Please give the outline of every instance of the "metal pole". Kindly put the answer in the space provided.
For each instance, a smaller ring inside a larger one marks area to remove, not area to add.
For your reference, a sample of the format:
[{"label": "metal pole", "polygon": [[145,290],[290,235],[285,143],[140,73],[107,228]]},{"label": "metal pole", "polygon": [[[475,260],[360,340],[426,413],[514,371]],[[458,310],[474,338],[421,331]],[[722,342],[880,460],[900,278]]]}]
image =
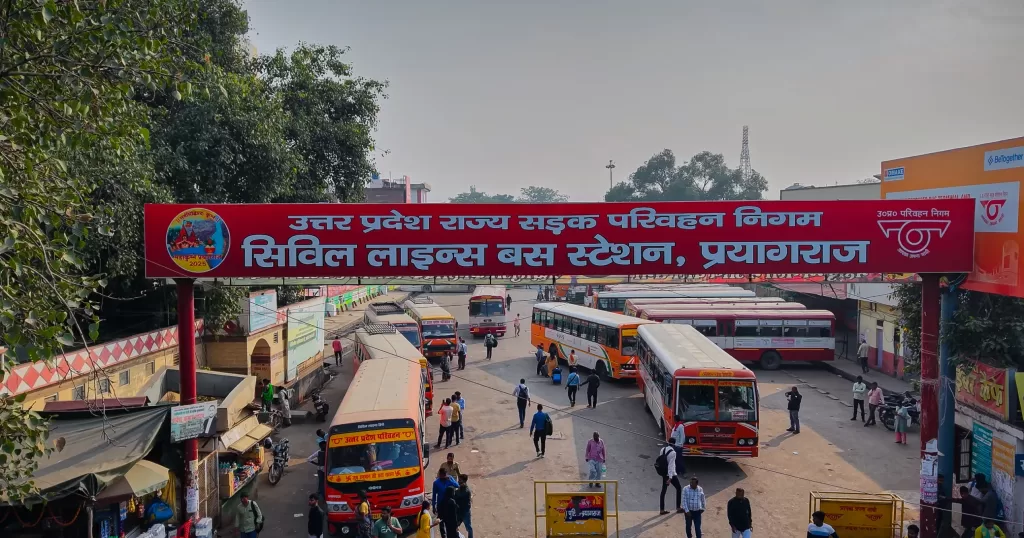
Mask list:
[{"label": "metal pole", "polygon": [[[186,278],[175,279],[177,290],[177,297],[179,369],[179,383],[180,405],[196,404],[197,399],[197,368],[195,338],[195,321],[194,280]],[[184,442],[185,477],[182,489],[185,496],[184,510],[189,520],[198,510],[197,506],[188,507],[189,490],[197,490],[198,439],[189,439]],[[190,496],[198,501],[198,491]]]},{"label": "metal pole", "polygon": [[[939,494],[951,499],[953,486],[955,482],[953,457],[955,446],[955,369],[951,362],[949,345],[943,341],[939,341],[939,351],[938,442],[938,473],[945,478]],[[941,322],[943,334],[952,321],[960,299],[960,291],[951,283],[941,294]],[[944,522],[951,521],[952,513],[944,513]]]},{"label": "metal pole", "polygon": [[[921,421],[920,444],[922,461],[926,460],[926,449],[928,442],[937,440],[939,412],[938,386],[939,382],[938,337],[940,329],[939,286],[939,274],[922,274],[921,292],[922,296],[920,365],[921,377]],[[923,491],[920,517],[921,529],[920,538],[937,538],[934,504],[924,503],[925,492]],[[922,487],[925,481],[922,477]]]},{"label": "metal pole", "polygon": [[613,171],[616,166],[613,162],[613,160],[609,160],[608,166],[607,164],[606,167],[609,171],[609,184],[610,190],[613,186]]}]

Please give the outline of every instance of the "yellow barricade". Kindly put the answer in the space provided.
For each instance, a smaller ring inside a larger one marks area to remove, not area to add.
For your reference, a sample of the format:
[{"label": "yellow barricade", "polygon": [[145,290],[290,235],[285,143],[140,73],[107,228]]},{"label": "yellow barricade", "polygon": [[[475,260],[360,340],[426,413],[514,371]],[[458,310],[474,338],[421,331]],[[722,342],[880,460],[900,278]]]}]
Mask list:
[{"label": "yellow barricade", "polygon": [[[535,538],[546,537],[573,537],[582,536],[602,538],[619,535],[618,492],[618,482],[613,480],[603,480],[595,482],[600,486],[596,488],[589,487],[589,482],[575,481],[534,481],[534,490]],[[614,535],[609,525],[614,519]],[[540,520],[544,520],[542,534]]]},{"label": "yellow barricade", "polygon": [[811,492],[810,497],[808,521],[812,512],[821,511],[825,513],[824,522],[833,527],[838,535],[844,538],[902,538],[905,519],[905,504],[903,499],[893,494],[865,494],[841,492]]}]

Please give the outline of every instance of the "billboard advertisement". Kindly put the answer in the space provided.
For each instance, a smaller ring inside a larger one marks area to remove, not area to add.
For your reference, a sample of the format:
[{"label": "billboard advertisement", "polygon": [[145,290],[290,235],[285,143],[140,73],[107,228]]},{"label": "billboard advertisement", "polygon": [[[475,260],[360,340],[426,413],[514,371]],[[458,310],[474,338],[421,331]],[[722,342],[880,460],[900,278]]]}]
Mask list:
[{"label": "billboard advertisement", "polygon": [[252,334],[277,323],[277,301],[276,290],[263,290],[250,293],[248,298],[243,299],[243,311],[240,317],[241,326],[246,334]]},{"label": "billboard advertisement", "polygon": [[553,537],[589,536],[594,537],[604,537],[608,535],[607,524],[606,501],[605,492],[565,493],[549,493],[545,494],[545,502],[546,536]]},{"label": "billboard advertisement", "polygon": [[887,200],[903,200],[922,199],[931,200],[972,199],[975,204],[974,224],[975,236],[974,263],[964,287],[970,290],[1020,297],[1024,297],[1024,286],[1020,274],[1020,251],[1022,243],[1020,216],[1022,205],[1020,183],[1024,176],[1024,137],[998,142],[882,162],[882,196]]},{"label": "billboard advertisement", "polygon": [[285,380],[291,381],[297,378],[299,365],[323,352],[325,336],[324,329],[325,305],[325,297],[320,297],[290,305],[287,311],[287,356]]},{"label": "billboard advertisement", "polygon": [[[145,206],[147,274],[149,278],[272,278],[287,279],[375,277],[460,277],[478,275],[576,276],[641,274],[700,275],[767,273],[904,273],[969,271],[972,266],[974,203],[961,199],[926,200],[681,202],[541,204],[529,207],[529,214],[523,216],[524,206],[513,204],[419,204],[395,206],[384,204],[252,204],[203,206],[152,204]],[[189,245],[195,243],[209,245],[202,253]],[[176,240],[187,229],[184,242]]]}]

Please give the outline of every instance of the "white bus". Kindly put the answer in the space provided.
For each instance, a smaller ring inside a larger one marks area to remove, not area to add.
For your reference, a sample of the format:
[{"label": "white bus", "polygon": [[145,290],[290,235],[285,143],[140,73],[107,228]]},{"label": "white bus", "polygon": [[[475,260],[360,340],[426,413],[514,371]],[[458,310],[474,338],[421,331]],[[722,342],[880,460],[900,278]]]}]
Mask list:
[{"label": "white bus", "polygon": [[645,291],[599,291],[594,294],[594,307],[604,311],[623,313],[625,308],[626,300],[637,298],[668,298],[672,297],[685,298],[724,298],[755,297],[755,292],[733,287],[703,287],[701,288],[691,288]]},{"label": "white bus", "polygon": [[476,286],[469,303],[469,321],[470,333],[474,336],[481,336],[487,334],[495,334],[499,336],[504,336],[506,329],[506,297],[507,292],[505,286],[497,286],[488,285],[484,286]]},{"label": "white bus", "polygon": [[409,316],[401,305],[393,301],[383,301],[368,304],[364,312],[363,325],[389,323],[395,327],[399,333],[406,337],[413,346],[420,350],[422,345],[419,325],[416,320]]}]

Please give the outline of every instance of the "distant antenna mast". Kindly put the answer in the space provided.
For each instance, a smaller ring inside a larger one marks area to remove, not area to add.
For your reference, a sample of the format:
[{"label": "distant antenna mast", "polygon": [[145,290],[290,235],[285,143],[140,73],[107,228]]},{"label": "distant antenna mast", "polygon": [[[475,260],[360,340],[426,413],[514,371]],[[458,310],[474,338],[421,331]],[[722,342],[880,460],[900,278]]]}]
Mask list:
[{"label": "distant antenna mast", "polygon": [[744,181],[749,180],[752,175],[752,173],[749,150],[749,142],[748,138],[749,126],[743,126],[742,133],[742,142],[740,160],[741,177]]}]

